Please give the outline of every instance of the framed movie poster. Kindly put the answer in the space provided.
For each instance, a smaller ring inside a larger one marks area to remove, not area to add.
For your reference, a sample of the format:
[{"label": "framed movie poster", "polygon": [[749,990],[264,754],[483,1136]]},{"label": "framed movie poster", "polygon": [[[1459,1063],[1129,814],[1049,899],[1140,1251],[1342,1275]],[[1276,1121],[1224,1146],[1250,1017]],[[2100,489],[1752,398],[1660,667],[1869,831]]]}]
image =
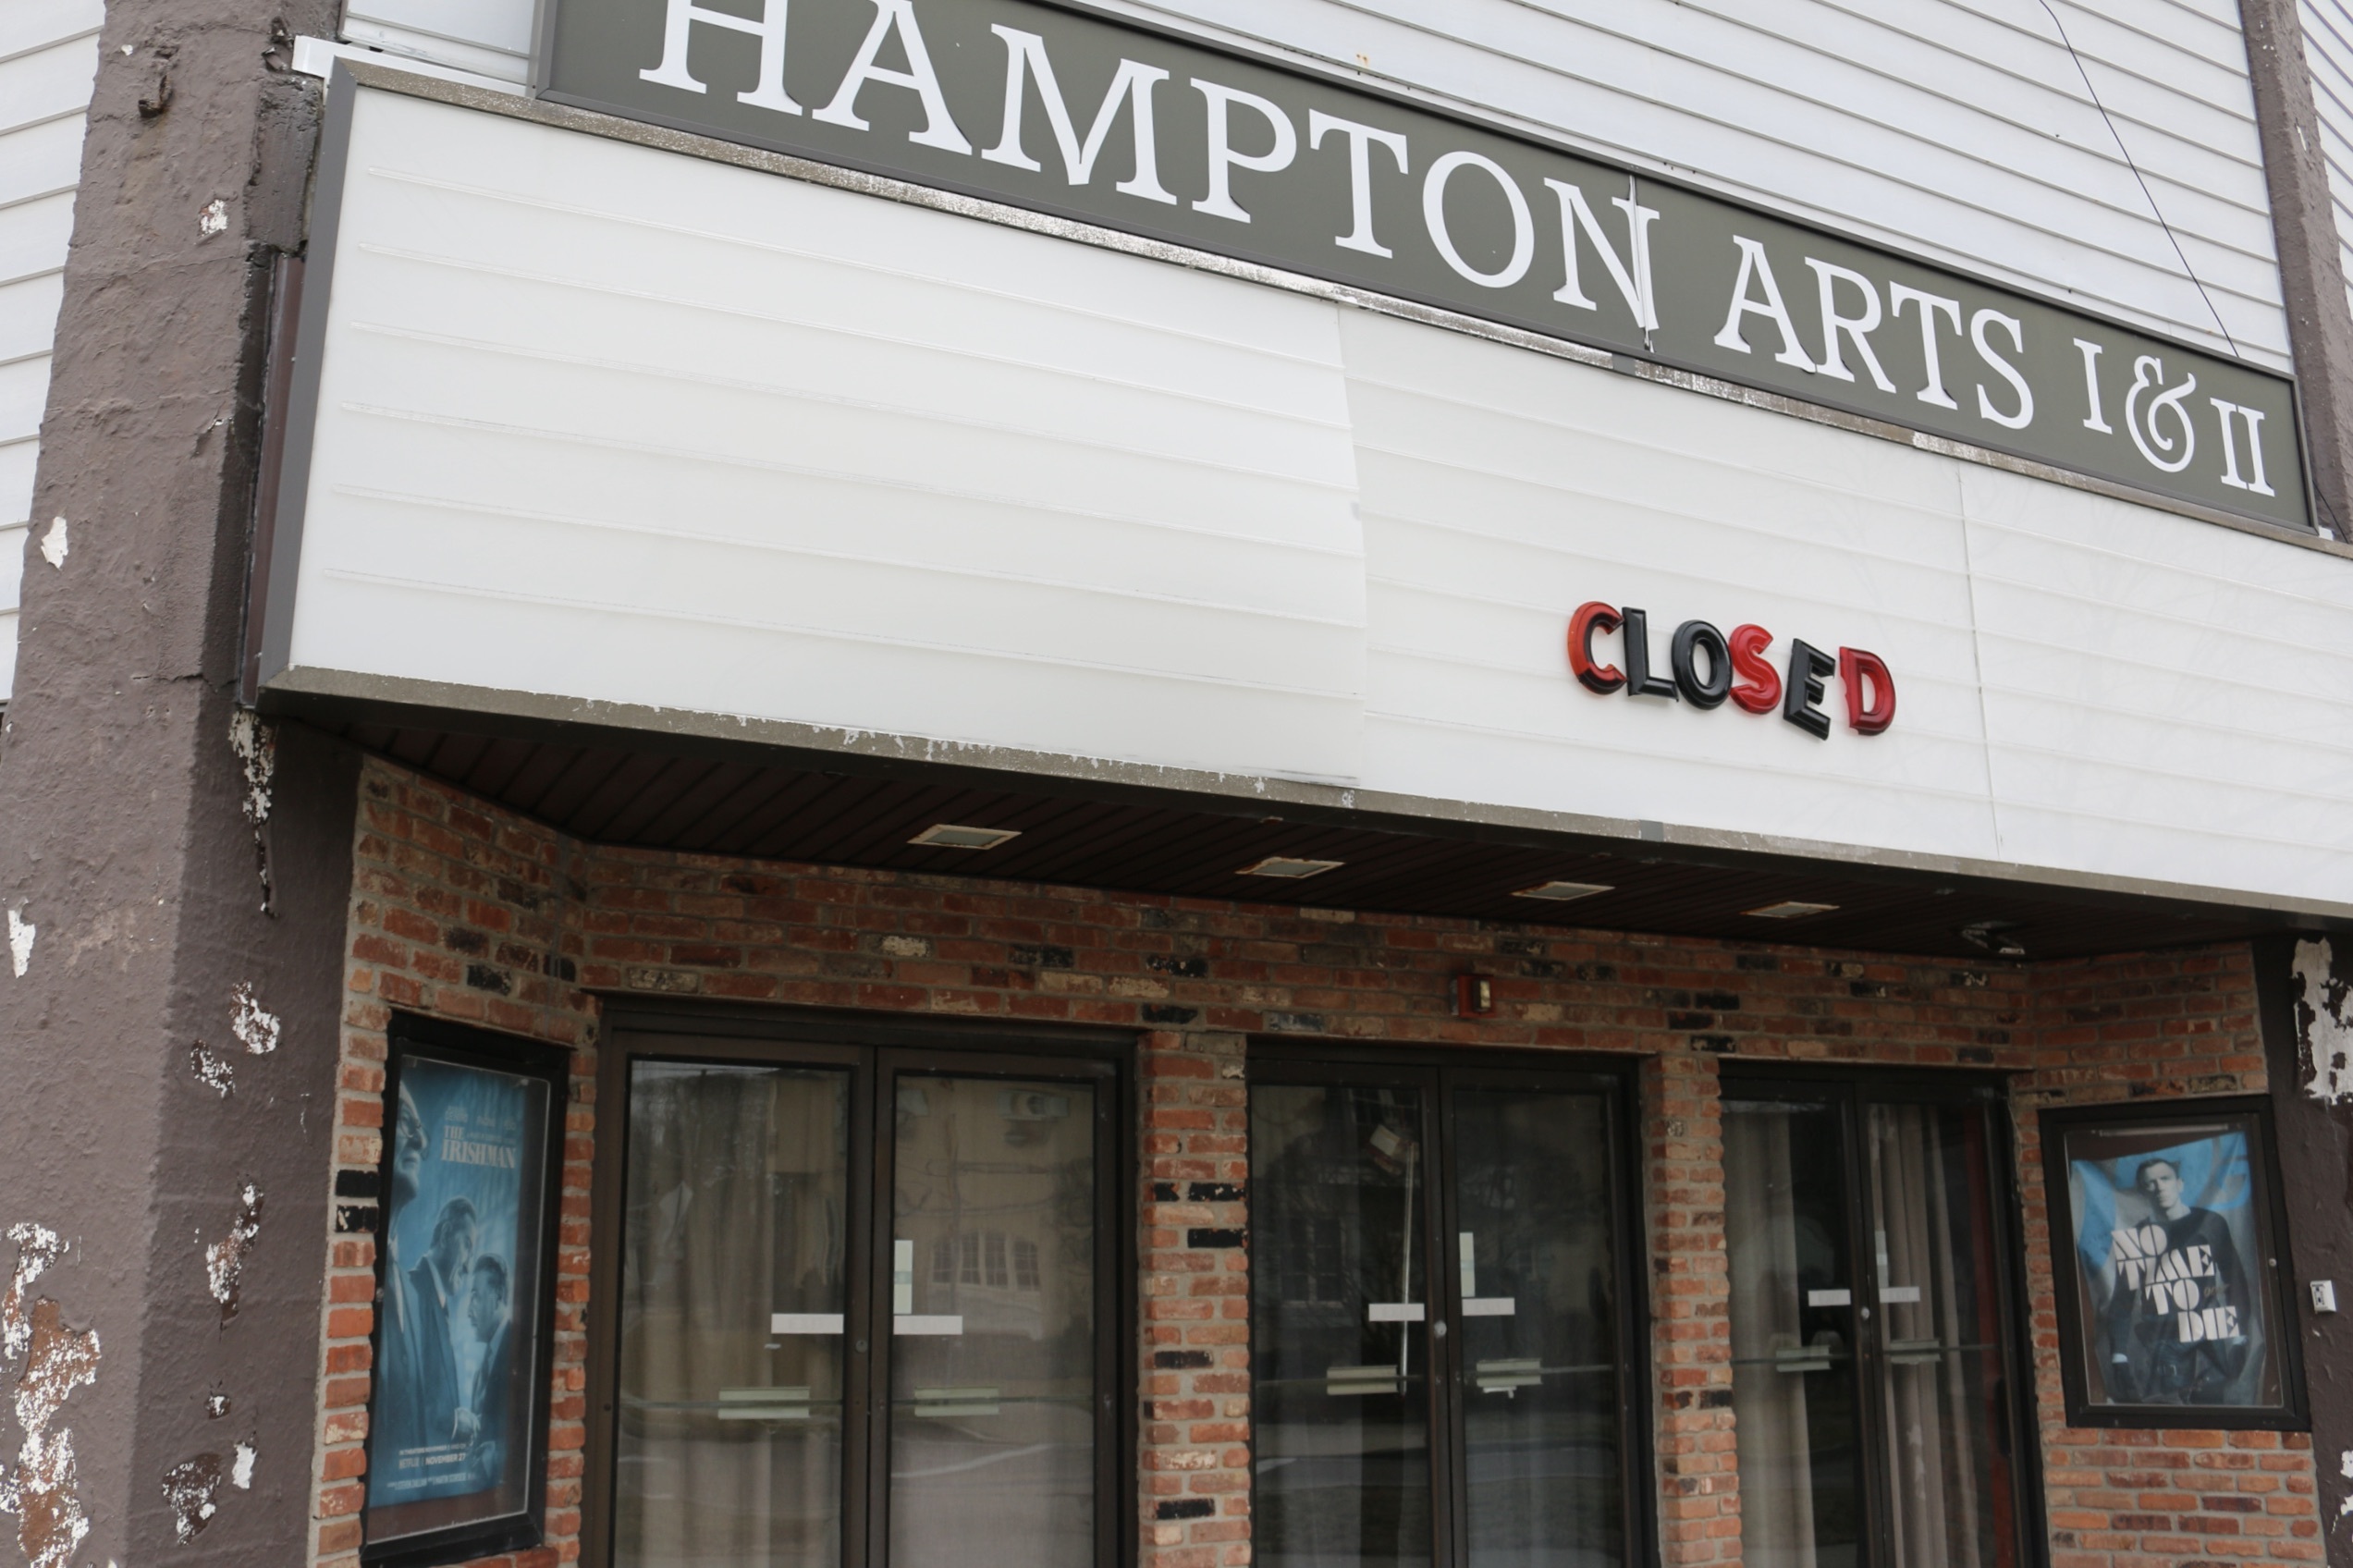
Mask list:
[{"label": "framed movie poster", "polygon": [[447,1563],[540,1544],[544,1511],[549,1378],[566,1052],[512,1037],[397,1013],[390,1025],[377,1250],[376,1318],[362,1558],[370,1565]]},{"label": "framed movie poster", "polygon": [[2142,1103],[2047,1111],[2040,1118],[2061,1323],[2063,1379],[2072,1425],[2294,1428],[2303,1424],[2297,1320],[2281,1284],[2281,1236],[2267,1109],[2260,1099]]}]

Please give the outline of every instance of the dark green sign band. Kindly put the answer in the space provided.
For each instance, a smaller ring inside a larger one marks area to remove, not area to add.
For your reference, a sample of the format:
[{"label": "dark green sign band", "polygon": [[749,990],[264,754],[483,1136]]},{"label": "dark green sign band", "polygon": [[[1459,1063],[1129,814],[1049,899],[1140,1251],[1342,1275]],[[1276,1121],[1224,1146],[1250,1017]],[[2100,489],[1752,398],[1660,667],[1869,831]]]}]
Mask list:
[{"label": "dark green sign band", "polygon": [[545,0],[540,68],[547,98],[961,191],[1354,286],[1749,386],[2309,533],[2293,382],[2261,369],[1690,190],[1342,84],[1031,0]]}]

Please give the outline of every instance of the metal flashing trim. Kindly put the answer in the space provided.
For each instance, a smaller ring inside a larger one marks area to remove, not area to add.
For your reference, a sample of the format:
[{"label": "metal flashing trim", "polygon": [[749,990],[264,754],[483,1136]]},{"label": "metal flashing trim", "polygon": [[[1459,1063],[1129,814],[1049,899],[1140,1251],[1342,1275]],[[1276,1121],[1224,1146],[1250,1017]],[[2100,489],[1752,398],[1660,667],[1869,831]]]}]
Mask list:
[{"label": "metal flashing trim", "polygon": [[[1670,364],[1641,359],[1403,298],[1157,239],[715,137],[655,120],[632,118],[421,75],[388,60],[360,61],[343,55],[335,67],[363,87],[766,173],[950,214],[1252,283],[1675,386],[1683,390],[1776,413],[2341,557],[2353,558],[2353,544],[1992,448]],[[321,202],[327,195],[327,150],[321,154]]]},{"label": "metal flashing trim", "polygon": [[670,749],[718,748],[782,761],[791,755],[942,766],[994,778],[996,787],[1036,787],[1052,783],[1142,791],[1200,802],[1223,800],[1259,808],[1288,805],[1366,827],[1420,830],[1438,823],[1540,843],[1568,837],[1784,859],[1830,866],[1946,876],[2067,891],[2159,900],[2353,926],[2353,900],[2337,901],[2118,875],[1367,790],[1317,781],[1233,774],[803,724],[303,667],[286,669],[263,686],[259,705],[264,714],[321,715],[398,724],[424,715],[472,720],[460,728],[516,738],[580,740],[593,731],[609,745],[667,741]]}]

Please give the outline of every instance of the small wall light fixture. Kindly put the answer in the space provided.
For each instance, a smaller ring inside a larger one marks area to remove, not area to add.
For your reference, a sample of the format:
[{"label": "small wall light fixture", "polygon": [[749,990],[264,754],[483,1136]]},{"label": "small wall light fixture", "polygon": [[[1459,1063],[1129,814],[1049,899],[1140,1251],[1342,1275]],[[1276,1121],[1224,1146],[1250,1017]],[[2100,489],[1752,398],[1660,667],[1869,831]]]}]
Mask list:
[{"label": "small wall light fixture", "polygon": [[1495,1005],[1491,975],[1476,972],[1465,972],[1453,976],[1453,1012],[1456,1017],[1485,1018],[1494,1016]]}]

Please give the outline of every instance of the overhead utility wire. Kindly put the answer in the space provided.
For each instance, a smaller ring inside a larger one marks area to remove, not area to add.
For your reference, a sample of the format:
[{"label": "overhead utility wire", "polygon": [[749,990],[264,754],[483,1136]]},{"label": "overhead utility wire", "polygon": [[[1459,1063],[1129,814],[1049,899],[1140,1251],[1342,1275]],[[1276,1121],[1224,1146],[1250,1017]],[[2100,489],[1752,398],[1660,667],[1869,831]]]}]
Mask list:
[{"label": "overhead utility wire", "polygon": [[2051,0],[2039,0],[2075,64],[2095,108],[2100,113],[2117,147],[2182,265],[2183,271],[2199,293],[2215,322],[2219,332],[2235,356],[2241,353],[2209,293],[2190,264],[2179,240],[2166,218],[2091,80],[2081,55],[2077,51]]}]

